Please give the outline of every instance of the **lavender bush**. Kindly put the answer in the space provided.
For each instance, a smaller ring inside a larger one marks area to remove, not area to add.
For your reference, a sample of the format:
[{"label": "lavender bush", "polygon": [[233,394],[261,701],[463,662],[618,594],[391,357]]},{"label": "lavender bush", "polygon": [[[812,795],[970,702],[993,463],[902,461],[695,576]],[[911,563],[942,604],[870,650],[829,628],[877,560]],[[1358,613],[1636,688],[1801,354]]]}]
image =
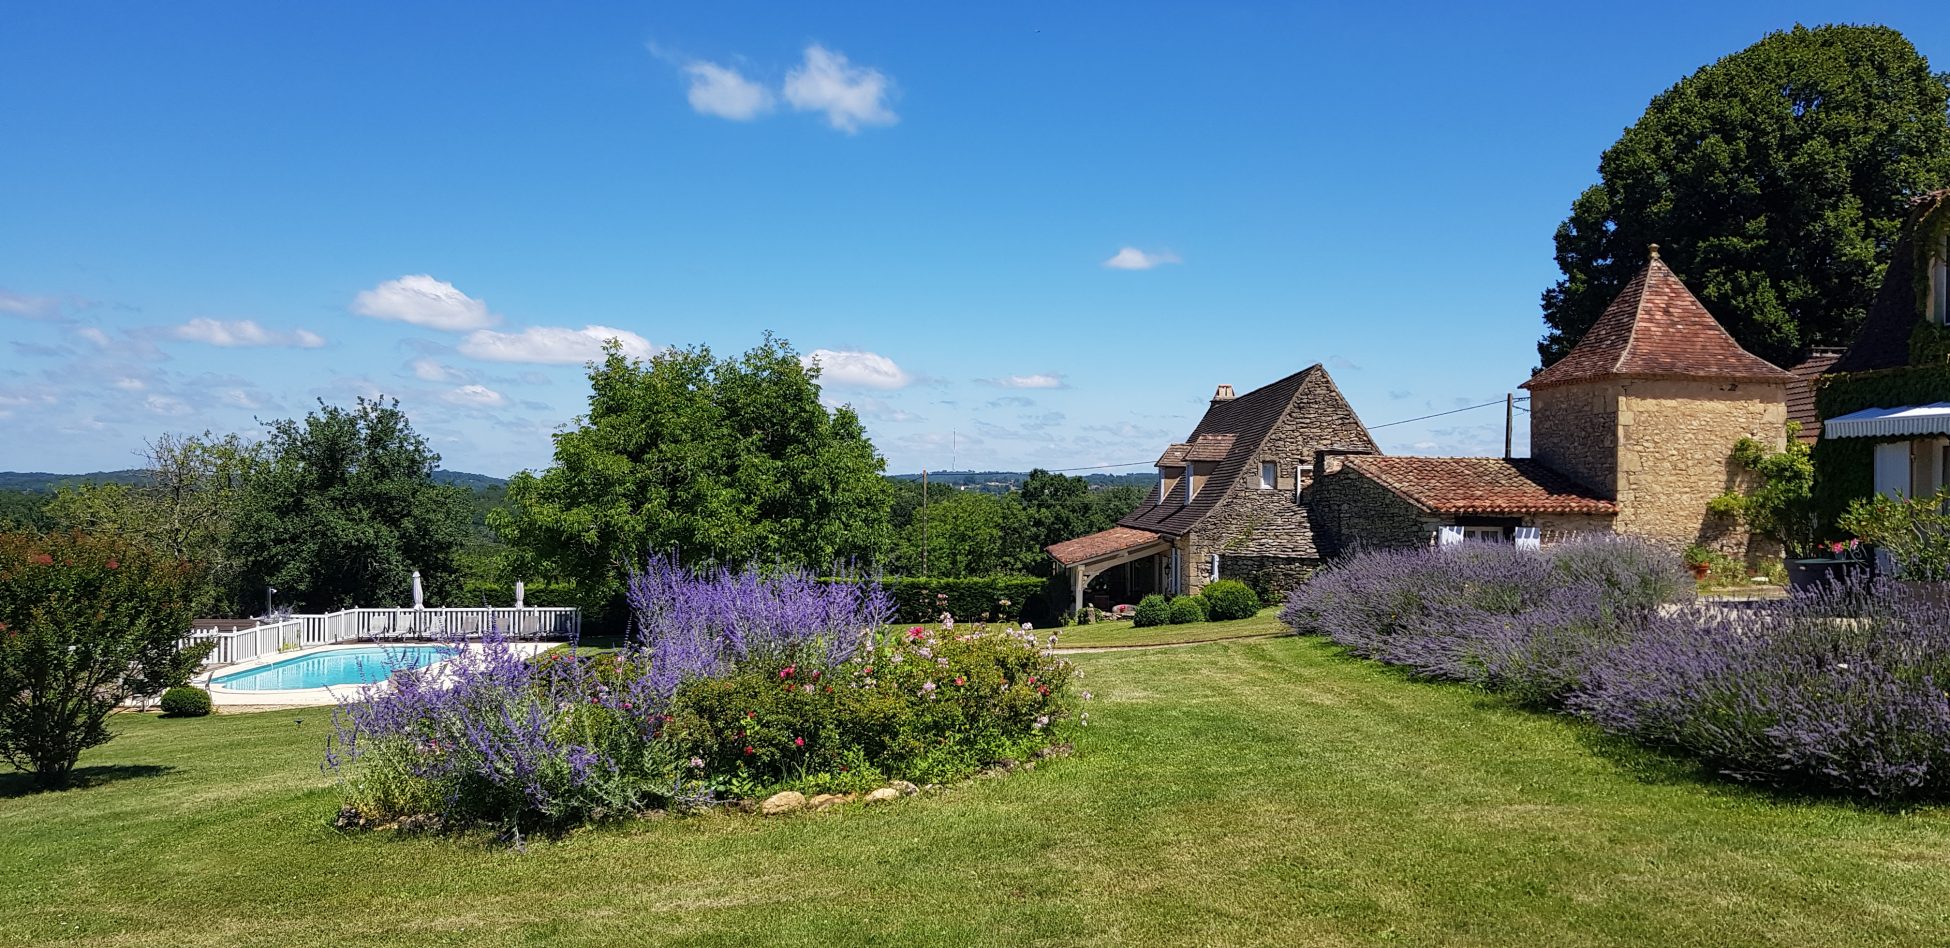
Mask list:
[{"label": "lavender bush", "polygon": [[500,635],[490,633],[477,649],[454,641],[455,658],[428,669],[403,670],[392,675],[391,686],[362,703],[344,703],[336,712],[327,766],[345,771],[346,805],[371,820],[435,814],[452,823],[489,822],[516,832],[635,811],[683,790],[672,753],[656,739],[672,689],[637,655],[593,660],[523,660]]},{"label": "lavender bush", "polygon": [[1939,589],[1903,584],[1838,584],[1783,602],[1736,605],[1694,602],[1676,555],[1636,541],[1593,538],[1533,553],[1488,544],[1357,556],[1315,577],[1291,596],[1282,618],[1298,631],[1323,634],[1360,655],[1404,667],[1422,676],[1465,682],[1586,717],[1608,731],[1688,753],[1734,779],[1895,800],[1950,797],[1950,599]]},{"label": "lavender bush", "polygon": [[751,566],[737,572],[721,569],[701,574],[687,570],[668,557],[656,556],[628,579],[627,596],[633,615],[635,645],[648,653],[660,676],[671,682],[723,674],[738,663],[753,660],[812,660],[831,667],[845,663],[891,619],[892,604],[878,582],[821,583],[810,572],[790,570],[767,574]]},{"label": "lavender bush", "polygon": [[1569,707],[1609,731],[1695,754],[1710,766],[1736,779],[1892,800],[1944,797],[1950,790],[1950,610],[1942,597],[1896,584],[1874,586],[1858,583],[1831,587],[1786,603],[1740,610],[1703,606],[1651,619],[1628,641],[1598,658],[1587,681],[1568,698]]}]

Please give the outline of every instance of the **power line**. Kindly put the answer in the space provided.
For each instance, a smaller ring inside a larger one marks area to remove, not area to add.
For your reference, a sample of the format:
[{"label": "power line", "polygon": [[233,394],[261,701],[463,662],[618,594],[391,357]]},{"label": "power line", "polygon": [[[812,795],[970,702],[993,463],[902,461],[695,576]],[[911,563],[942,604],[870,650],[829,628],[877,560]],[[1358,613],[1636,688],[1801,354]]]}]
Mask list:
[{"label": "power line", "polygon": [[[1368,426],[1369,431],[1441,417],[1462,412],[1503,404],[1502,400],[1498,400],[1403,420]],[[1053,469],[1045,469],[1052,473],[1065,473],[1079,471],[1103,470],[1153,465],[1151,461],[1123,463]],[[1513,406],[1527,413],[1531,410],[1520,405]],[[1527,396],[1516,400],[1520,402],[1529,400]]]},{"label": "power line", "polygon": [[1504,404],[1503,399],[1479,404],[1388,423],[1368,426],[1370,431],[1444,416],[1491,406]]}]

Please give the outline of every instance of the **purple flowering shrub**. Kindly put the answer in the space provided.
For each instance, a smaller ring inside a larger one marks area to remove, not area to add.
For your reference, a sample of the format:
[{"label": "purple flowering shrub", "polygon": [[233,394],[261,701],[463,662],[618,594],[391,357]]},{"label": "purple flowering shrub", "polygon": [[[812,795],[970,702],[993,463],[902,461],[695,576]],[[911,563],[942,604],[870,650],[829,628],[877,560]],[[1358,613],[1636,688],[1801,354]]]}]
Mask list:
[{"label": "purple flowering shrub", "polygon": [[336,712],[327,765],[341,771],[346,805],[373,821],[434,813],[455,824],[482,822],[514,829],[555,826],[631,812],[661,802],[682,789],[674,755],[659,737],[670,688],[636,657],[526,661],[492,633],[475,649],[457,641],[455,658],[430,668],[395,672],[390,686],[362,702],[346,702]]},{"label": "purple flowering shrub", "polygon": [[637,644],[670,681],[723,674],[740,663],[808,661],[834,667],[845,662],[891,619],[893,605],[877,582],[820,583],[811,573],[799,570],[765,573],[751,566],[736,572],[724,569],[701,574],[687,570],[669,557],[657,556],[628,578],[627,591]]},{"label": "purple flowering shrub", "polygon": [[1950,790],[1950,606],[1941,595],[1900,584],[1858,584],[1834,586],[1789,602],[1740,610],[1702,606],[1653,618],[1628,641],[1600,657],[1586,683],[1568,698],[1568,707],[1614,733],[1693,754],[1718,771],[1740,780],[1890,800],[1944,797]]},{"label": "purple flowering shrub", "polygon": [[1469,543],[1448,547],[1383,551],[1356,556],[1316,575],[1291,594],[1280,618],[1296,631],[1322,634],[1356,654],[1405,668],[1422,677],[1470,682],[1534,703],[1555,704],[1586,675],[1591,656],[1623,638],[1640,617],[1663,603],[1691,595],[1691,585],[1677,556],[1642,541],[1595,536],[1532,552],[1498,544]]}]

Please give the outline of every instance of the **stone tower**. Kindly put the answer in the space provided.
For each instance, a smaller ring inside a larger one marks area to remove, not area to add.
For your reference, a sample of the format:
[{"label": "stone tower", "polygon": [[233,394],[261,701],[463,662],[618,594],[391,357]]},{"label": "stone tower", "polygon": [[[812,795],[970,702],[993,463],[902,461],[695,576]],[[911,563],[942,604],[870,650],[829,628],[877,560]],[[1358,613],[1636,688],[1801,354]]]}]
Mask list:
[{"label": "stone tower", "polygon": [[1646,537],[1674,547],[1705,541],[1735,555],[1747,553],[1748,537],[1727,535],[1728,524],[1708,516],[1705,505],[1739,481],[1740,473],[1729,457],[1736,441],[1750,436],[1778,450],[1785,444],[1786,390],[1793,376],[1746,351],[1731,338],[1659,256],[1653,244],[1649,260],[1567,355],[1523,384],[1531,393],[1533,457],[1618,503],[1615,532]]}]

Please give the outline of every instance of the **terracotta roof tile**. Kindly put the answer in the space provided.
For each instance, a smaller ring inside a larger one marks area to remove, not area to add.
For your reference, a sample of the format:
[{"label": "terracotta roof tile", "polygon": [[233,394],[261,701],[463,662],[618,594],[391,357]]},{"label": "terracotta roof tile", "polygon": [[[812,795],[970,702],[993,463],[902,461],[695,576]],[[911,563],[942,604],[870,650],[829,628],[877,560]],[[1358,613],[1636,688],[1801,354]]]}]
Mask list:
[{"label": "terracotta roof tile", "polygon": [[1654,247],[1651,258],[1563,359],[1537,373],[1522,386],[1529,389],[1621,376],[1648,378],[1709,378],[1730,380],[1788,382],[1791,375],[1743,349],[1733,340],[1660,257]]},{"label": "terracotta roof tile", "polygon": [[1820,439],[1821,421],[1815,405],[1814,382],[1823,374],[1829,372],[1842,353],[1841,349],[1816,349],[1805,359],[1790,370],[1795,379],[1787,385],[1787,419],[1800,425],[1797,437],[1803,443],[1812,444]]},{"label": "terracotta roof tile", "polygon": [[1159,534],[1148,531],[1122,527],[1114,527],[1103,531],[1048,546],[1046,550],[1058,563],[1066,567],[1092,559],[1158,542],[1162,539]]},{"label": "terracotta roof tile", "polygon": [[1425,510],[1445,514],[1507,514],[1542,513],[1616,514],[1616,504],[1595,495],[1591,490],[1535,460],[1474,457],[1418,457],[1363,455],[1345,457],[1343,466],[1368,477]]}]

